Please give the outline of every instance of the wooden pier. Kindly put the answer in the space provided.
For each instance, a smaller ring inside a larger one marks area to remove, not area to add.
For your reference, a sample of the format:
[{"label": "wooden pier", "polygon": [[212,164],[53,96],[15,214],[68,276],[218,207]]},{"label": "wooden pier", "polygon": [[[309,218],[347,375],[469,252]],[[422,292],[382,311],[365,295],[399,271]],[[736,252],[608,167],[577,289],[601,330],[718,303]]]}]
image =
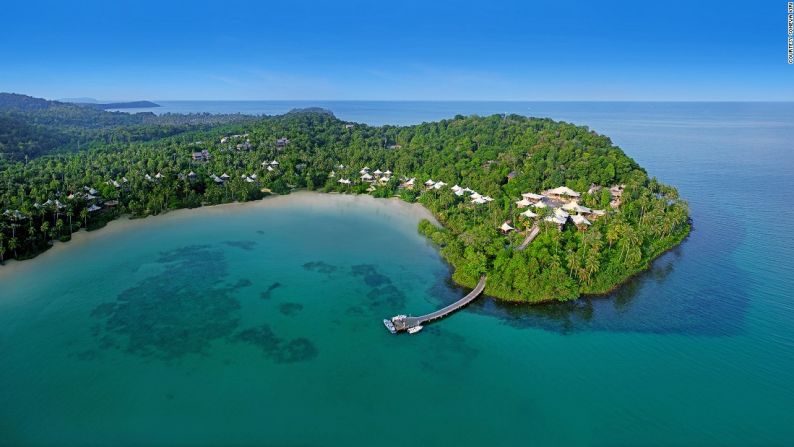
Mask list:
[{"label": "wooden pier", "polygon": [[481,294],[484,289],[486,282],[486,276],[482,276],[474,289],[461,299],[449,305],[431,313],[421,316],[416,317],[400,315],[394,317],[390,320],[393,324],[395,331],[403,331],[437,319],[440,319],[467,305]]},{"label": "wooden pier", "polygon": [[538,234],[540,230],[537,223],[536,223],[526,237],[522,243],[516,250],[521,251],[525,249],[534,239]]}]

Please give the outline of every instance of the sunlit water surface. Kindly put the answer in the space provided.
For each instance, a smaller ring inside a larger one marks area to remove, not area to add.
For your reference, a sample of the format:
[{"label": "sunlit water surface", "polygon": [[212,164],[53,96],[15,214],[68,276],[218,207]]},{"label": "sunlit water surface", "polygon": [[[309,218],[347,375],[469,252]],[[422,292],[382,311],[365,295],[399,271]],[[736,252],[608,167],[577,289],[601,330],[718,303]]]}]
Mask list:
[{"label": "sunlit water surface", "polygon": [[683,245],[660,258],[650,270],[608,297],[533,307],[507,306],[485,298],[414,336],[391,336],[379,320],[403,311],[418,314],[441,306],[466,293],[448,284],[449,271],[432,246],[416,233],[417,213],[389,202],[305,194],[268,203],[183,213],[100,231],[87,240],[54,250],[0,278],[0,444],[240,444],[309,445],[417,442],[421,445],[677,445],[789,445],[794,437],[794,305],[794,253],[790,199],[794,194],[794,105],[710,103],[416,103],[162,102],[164,111],[280,113],[297,106],[318,105],[332,109],[341,119],[406,124],[464,114],[519,113],[576,122],[608,135],[653,175],[678,187],[691,206],[695,230]]}]

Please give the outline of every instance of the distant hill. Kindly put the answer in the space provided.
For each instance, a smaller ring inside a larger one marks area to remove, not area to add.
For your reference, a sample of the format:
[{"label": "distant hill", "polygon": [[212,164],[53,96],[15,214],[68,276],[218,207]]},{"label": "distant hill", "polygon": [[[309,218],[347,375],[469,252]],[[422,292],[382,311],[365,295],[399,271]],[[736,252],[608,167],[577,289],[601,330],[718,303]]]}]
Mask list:
[{"label": "distant hill", "polygon": [[48,100],[15,93],[0,93],[0,159],[20,160],[25,157],[35,157],[59,150],[69,151],[84,147],[91,141],[140,141],[163,137],[222,123],[237,123],[255,121],[259,117],[237,114],[165,114],[159,117],[151,112],[133,113],[105,110],[111,109],[160,107],[160,105],[147,101],[95,104],[84,104]]},{"label": "distant hill", "polygon": [[13,110],[18,111],[25,111],[42,110],[60,106],[69,104],[56,101],[51,101],[41,98],[37,98],[25,95],[14,93],[0,93],[0,111],[9,111]]},{"label": "distant hill", "polygon": [[305,114],[314,115],[314,114],[327,115],[331,117],[335,117],[334,113],[330,110],[324,108],[318,107],[308,107],[306,108],[295,108],[289,111],[286,115],[301,115]]}]

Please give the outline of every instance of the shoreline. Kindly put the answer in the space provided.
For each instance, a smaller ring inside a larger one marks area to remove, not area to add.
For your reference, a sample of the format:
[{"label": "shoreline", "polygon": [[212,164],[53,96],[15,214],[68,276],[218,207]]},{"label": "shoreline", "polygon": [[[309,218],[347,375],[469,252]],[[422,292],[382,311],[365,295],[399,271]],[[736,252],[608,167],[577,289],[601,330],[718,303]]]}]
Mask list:
[{"label": "shoreline", "polygon": [[277,208],[287,205],[301,204],[320,207],[326,204],[338,203],[359,203],[368,202],[368,205],[393,208],[398,207],[415,216],[419,220],[426,219],[438,226],[442,226],[432,213],[419,203],[409,203],[395,197],[382,199],[360,194],[332,194],[315,191],[300,190],[288,194],[280,195],[270,195],[258,200],[243,202],[235,202],[203,206],[195,208],[182,208],[140,218],[133,218],[129,215],[123,215],[116,219],[110,221],[104,226],[92,231],[81,229],[71,234],[71,239],[65,243],[55,239],[51,248],[32,258],[22,260],[8,259],[0,268],[0,280],[23,269],[35,267],[43,261],[62,256],[86,244],[119,234],[130,229],[155,224],[167,224],[176,220],[191,218],[203,214],[230,214],[230,212],[248,210],[256,208]]},{"label": "shoreline", "polygon": [[[71,234],[72,238],[66,242],[55,240],[52,247],[33,258],[22,260],[10,259],[0,266],[0,282],[6,277],[26,268],[33,268],[43,261],[66,255],[72,250],[89,243],[119,234],[130,229],[155,224],[163,225],[176,220],[187,219],[204,214],[230,214],[230,211],[240,211],[258,208],[271,208],[276,209],[282,206],[300,204],[317,207],[335,203],[357,203],[367,202],[367,206],[377,206],[383,208],[401,208],[416,217],[418,221],[427,220],[440,229],[444,227],[431,211],[418,202],[409,203],[397,197],[379,198],[364,194],[296,190],[287,194],[272,194],[261,199],[243,202],[235,202],[171,210],[159,215],[151,215],[141,218],[132,218],[127,214],[108,222],[105,226],[89,232],[83,229]],[[655,261],[668,252],[682,245],[690,235],[692,228],[690,220],[690,228],[674,244],[656,255],[643,266],[615,283],[607,290],[592,292],[582,292],[573,301],[585,298],[603,298],[609,296],[636,277],[650,270]],[[500,302],[518,305],[540,305],[560,301],[553,298],[536,301],[523,301],[488,293],[487,286],[482,295]],[[448,280],[457,287],[468,289],[473,287],[455,280],[456,266],[449,262],[441,253],[439,248],[425,235],[421,235],[433,245],[441,260],[449,269]],[[31,262],[38,259],[39,263]]]}]

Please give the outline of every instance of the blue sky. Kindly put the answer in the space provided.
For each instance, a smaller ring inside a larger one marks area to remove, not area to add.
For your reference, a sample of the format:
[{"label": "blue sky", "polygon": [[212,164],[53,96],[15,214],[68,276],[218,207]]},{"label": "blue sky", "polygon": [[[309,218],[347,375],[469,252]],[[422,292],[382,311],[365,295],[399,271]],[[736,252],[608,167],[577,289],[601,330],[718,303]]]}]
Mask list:
[{"label": "blue sky", "polygon": [[786,2],[781,0],[732,1],[476,1],[323,1],[248,2],[232,0],[214,2],[122,1],[39,2],[29,0],[4,2],[0,30],[0,89],[49,98],[80,97],[120,100],[155,99],[546,100],[794,100],[794,66],[786,64]]}]

